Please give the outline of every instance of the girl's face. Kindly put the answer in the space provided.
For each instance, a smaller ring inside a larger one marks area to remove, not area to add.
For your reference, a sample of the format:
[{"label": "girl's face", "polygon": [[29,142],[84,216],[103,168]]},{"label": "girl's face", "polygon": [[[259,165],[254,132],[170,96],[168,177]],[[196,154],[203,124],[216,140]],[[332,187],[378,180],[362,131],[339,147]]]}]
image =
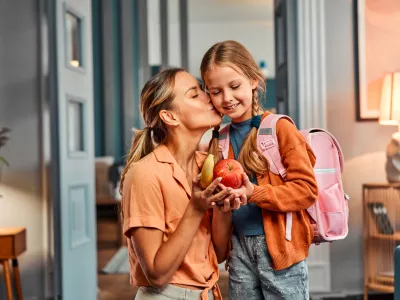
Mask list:
[{"label": "girl's face", "polygon": [[233,68],[228,66],[222,66],[214,65],[206,74],[204,79],[210,94],[211,99],[216,109],[221,113],[231,118],[233,122],[238,123],[250,119],[252,116],[252,112],[253,90],[257,88],[257,80],[250,80],[240,72]]},{"label": "girl's face", "polygon": [[220,124],[222,120],[220,113],[216,110],[207,94],[202,89],[197,79],[187,72],[179,72],[176,76],[174,90],[175,97],[173,101],[173,105],[179,119],[179,125],[184,126],[187,130],[192,131],[202,130],[204,132],[210,128]]}]

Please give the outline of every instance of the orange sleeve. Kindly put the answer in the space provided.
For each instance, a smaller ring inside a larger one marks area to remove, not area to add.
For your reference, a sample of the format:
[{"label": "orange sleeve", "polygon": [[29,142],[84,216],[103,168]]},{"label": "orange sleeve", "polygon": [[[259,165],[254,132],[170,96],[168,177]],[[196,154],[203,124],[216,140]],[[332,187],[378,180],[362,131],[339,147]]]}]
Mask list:
[{"label": "orange sleeve", "polygon": [[262,186],[255,185],[254,193],[249,200],[262,208],[269,210],[284,212],[298,211],[306,209],[315,203],[318,195],[318,188],[314,173],[313,167],[316,161],[315,156],[310,147],[306,142],[302,135],[292,123],[284,119],[280,119],[277,124],[277,135],[282,162],[286,169],[286,181],[281,185],[273,186],[270,184]]},{"label": "orange sleeve", "polygon": [[131,172],[128,186],[124,185],[123,198],[123,233],[128,236],[129,230],[136,227],[147,227],[159,229],[164,232],[165,230],[165,226],[164,203],[158,178],[156,176],[151,170],[146,170],[140,165],[132,165],[131,169],[127,172]]}]

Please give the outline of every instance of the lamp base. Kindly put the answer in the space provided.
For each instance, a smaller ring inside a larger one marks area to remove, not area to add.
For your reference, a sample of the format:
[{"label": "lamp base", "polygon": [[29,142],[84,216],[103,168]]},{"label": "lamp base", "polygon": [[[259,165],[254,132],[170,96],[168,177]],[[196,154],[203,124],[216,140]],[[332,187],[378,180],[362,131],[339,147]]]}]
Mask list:
[{"label": "lamp base", "polygon": [[397,132],[392,135],[392,137],[387,146],[386,153],[387,159],[385,169],[386,169],[386,173],[387,179],[389,183],[399,183],[400,181],[400,132]]}]

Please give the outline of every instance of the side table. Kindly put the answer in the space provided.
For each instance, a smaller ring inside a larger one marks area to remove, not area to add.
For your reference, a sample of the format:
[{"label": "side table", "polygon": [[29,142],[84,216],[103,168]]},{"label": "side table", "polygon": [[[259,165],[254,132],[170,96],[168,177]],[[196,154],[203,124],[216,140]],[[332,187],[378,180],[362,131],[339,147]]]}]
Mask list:
[{"label": "side table", "polygon": [[0,262],[3,266],[4,270],[5,283],[7,294],[7,299],[12,300],[13,298],[11,279],[11,272],[9,260],[13,261],[12,262],[13,272],[16,288],[18,300],[22,300],[23,299],[21,283],[17,257],[26,250],[26,228],[0,228]]}]

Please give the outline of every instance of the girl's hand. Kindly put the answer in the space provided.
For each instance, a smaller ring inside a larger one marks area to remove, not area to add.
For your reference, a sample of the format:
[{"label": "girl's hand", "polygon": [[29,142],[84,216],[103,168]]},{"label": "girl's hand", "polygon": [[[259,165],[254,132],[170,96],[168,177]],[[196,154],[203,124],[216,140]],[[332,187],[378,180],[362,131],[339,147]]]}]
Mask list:
[{"label": "girl's hand", "polygon": [[222,190],[216,193],[214,193],[220,183],[221,177],[216,179],[203,191],[199,185],[200,178],[200,174],[192,183],[192,192],[191,201],[195,209],[199,211],[204,212],[208,209],[216,206],[216,202],[223,201],[227,197],[234,197],[229,195],[232,189],[230,188]]},{"label": "girl's hand", "polygon": [[246,202],[247,204],[247,200],[250,199],[254,191],[254,186],[252,182],[250,182],[249,178],[246,173],[242,173],[242,185],[240,188],[236,189],[232,189],[230,193],[233,194],[246,195]]},{"label": "girl's hand", "polygon": [[[231,210],[236,210],[243,206],[247,204],[247,196],[244,194],[232,193],[222,201],[217,202],[217,206],[219,210],[223,210],[221,211],[227,212]],[[217,190],[226,190],[230,188],[228,188],[222,184],[219,184]]]}]

